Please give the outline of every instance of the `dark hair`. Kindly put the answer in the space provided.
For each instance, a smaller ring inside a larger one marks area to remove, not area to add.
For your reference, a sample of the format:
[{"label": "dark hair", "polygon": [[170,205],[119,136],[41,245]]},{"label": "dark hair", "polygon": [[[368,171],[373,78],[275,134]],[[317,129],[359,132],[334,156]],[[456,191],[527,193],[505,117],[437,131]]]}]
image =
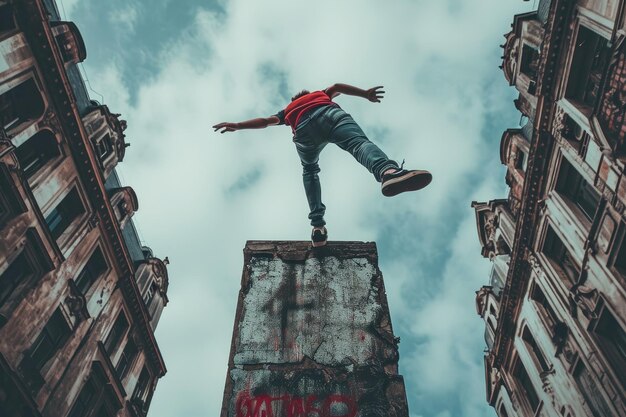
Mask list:
[{"label": "dark hair", "polygon": [[306,90],[302,90],[291,98],[291,101],[293,101],[305,95],[310,93],[310,91]]}]

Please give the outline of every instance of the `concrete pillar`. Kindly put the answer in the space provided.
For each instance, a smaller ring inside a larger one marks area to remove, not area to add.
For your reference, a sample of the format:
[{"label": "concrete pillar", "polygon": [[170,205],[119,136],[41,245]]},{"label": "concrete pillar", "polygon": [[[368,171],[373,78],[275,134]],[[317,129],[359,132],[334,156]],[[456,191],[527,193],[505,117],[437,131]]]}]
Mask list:
[{"label": "concrete pillar", "polygon": [[237,308],[221,417],[375,417],[409,417],[403,378],[398,373],[398,341],[393,334],[382,274],[378,268],[375,243],[349,242],[334,242],[313,251],[309,242],[248,241],[244,250],[244,266]]}]

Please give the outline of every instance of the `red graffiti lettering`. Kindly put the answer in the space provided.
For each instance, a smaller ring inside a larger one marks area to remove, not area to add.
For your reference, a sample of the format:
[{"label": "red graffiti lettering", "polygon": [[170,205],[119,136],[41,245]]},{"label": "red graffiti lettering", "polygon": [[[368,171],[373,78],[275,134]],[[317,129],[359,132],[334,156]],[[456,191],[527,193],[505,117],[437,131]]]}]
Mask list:
[{"label": "red graffiti lettering", "polygon": [[[356,417],[358,408],[355,400],[348,396],[336,394],[330,395],[325,398],[321,398],[315,395],[310,395],[306,397],[302,397],[287,395],[274,397],[266,394],[258,395],[251,397],[248,392],[242,392],[237,396],[236,405],[236,417]],[[338,411],[343,414],[337,414]]]}]

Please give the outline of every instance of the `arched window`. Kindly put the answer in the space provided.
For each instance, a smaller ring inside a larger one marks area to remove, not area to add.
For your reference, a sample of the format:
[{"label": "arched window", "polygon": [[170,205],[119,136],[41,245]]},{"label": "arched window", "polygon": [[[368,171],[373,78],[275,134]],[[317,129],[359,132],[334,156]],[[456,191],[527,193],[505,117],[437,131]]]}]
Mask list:
[{"label": "arched window", "polygon": [[61,155],[58,144],[54,135],[50,130],[43,130],[38,132],[17,148],[16,153],[18,159],[25,176],[30,178],[38,171],[50,161]]},{"label": "arched window", "polygon": [[533,336],[527,327],[525,327],[522,334],[522,338],[528,347],[530,351],[531,355],[539,367],[540,371],[546,371],[550,369],[550,368],[545,358],[543,353],[536,342]]},{"label": "arched window", "polygon": [[26,124],[31,123],[43,115],[45,107],[41,94],[34,80],[30,78],[6,92],[0,95],[0,122],[3,128],[8,132],[14,132],[23,128]]}]

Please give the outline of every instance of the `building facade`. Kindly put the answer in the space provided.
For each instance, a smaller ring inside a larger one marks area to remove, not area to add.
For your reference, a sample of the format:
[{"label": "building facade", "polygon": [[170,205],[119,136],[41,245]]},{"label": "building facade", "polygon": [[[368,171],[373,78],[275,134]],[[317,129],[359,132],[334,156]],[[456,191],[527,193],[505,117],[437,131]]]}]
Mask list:
[{"label": "building facade", "polygon": [[376,244],[360,242],[331,242],[322,248],[312,248],[309,241],[248,241],[244,250],[244,264],[224,394],[221,417],[409,417],[403,377],[398,372],[398,338],[394,337],[382,275],[379,269]]},{"label": "building facade", "polygon": [[61,20],[54,0],[0,0],[0,417],[145,417],[158,379],[165,374],[166,368],[153,333],[167,301],[168,275],[165,261],[155,257],[149,248],[141,245],[131,218],[139,206],[133,188],[120,184],[114,168],[123,160],[127,145],[124,132],[127,123],[103,105],[90,99],[77,66],[86,56],[85,45],[75,24]]},{"label": "building facade", "polygon": [[625,2],[621,0],[541,0],[536,11],[515,16],[511,30],[505,37],[502,69],[508,82],[520,92],[514,104],[521,113],[521,127],[505,131],[501,138],[500,157],[506,168],[506,182],[510,188],[508,198],[473,204],[482,252],[493,264],[490,282],[476,293],[477,312],[485,321],[485,369],[487,400],[500,417],[560,416],[565,417],[605,417],[626,415],[626,178],[626,53]]}]

